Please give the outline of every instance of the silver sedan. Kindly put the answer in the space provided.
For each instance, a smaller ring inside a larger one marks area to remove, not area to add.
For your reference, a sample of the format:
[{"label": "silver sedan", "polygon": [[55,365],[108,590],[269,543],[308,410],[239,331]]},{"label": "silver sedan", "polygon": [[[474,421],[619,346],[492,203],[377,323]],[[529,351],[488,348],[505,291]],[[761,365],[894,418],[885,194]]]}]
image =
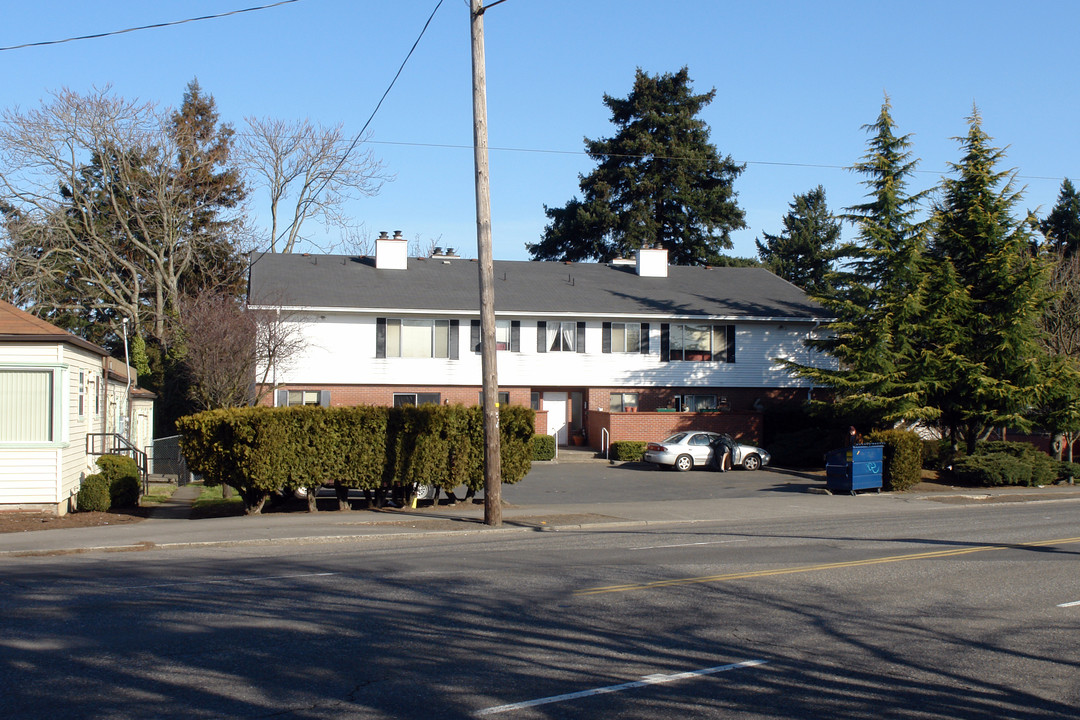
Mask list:
[{"label": "silver sedan", "polygon": [[[648,443],[643,459],[652,464],[669,466],[680,471],[688,471],[697,466],[707,466],[712,462],[713,446],[720,434],[704,431],[690,431],[677,433],[658,443]],[[730,464],[749,470],[756,470],[769,463],[771,458],[768,452],[758,447],[737,443]]]}]

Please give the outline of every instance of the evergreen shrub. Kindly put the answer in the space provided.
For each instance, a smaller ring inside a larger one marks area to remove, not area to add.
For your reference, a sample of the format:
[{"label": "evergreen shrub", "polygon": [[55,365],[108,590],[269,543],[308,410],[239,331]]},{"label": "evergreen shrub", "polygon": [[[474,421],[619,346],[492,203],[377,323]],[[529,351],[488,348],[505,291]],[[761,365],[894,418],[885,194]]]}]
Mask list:
[{"label": "evergreen shrub", "polygon": [[883,443],[885,465],[883,475],[883,485],[886,490],[895,491],[902,491],[920,483],[923,464],[923,442],[919,435],[911,431],[891,429],[870,432],[867,436],[867,442]]},{"label": "evergreen shrub", "polygon": [[621,461],[641,461],[645,452],[647,443],[642,441],[618,441],[610,444],[609,451],[610,449],[609,457],[614,460]]},{"label": "evergreen shrub", "polygon": [[97,459],[96,463],[108,485],[111,507],[137,507],[141,492],[140,475],[136,461],[131,457],[120,455],[102,455]]},{"label": "evergreen shrub", "polygon": [[554,459],[556,449],[554,436],[543,434],[534,434],[531,441],[532,449],[532,461],[549,461]]},{"label": "evergreen shrub", "polygon": [[1057,464],[1057,480],[1060,482],[1067,482],[1070,480],[1080,480],[1080,464],[1066,461],[1062,461]]},{"label": "evergreen shrub", "polygon": [[1031,465],[1006,453],[979,454],[958,458],[953,465],[953,472],[959,481],[974,485],[989,487],[1008,485],[1030,485],[1032,477]]},{"label": "evergreen shrub", "polygon": [[81,482],[77,495],[76,507],[78,511],[85,512],[99,511],[101,512],[109,510],[111,503],[109,487],[109,482],[102,473],[87,475]]},{"label": "evergreen shrub", "polygon": [[1049,485],[1057,480],[1058,472],[1057,461],[1031,444],[1023,442],[1014,442],[997,441],[980,443],[976,446],[976,455],[986,455],[1005,454],[1021,461],[1030,467],[1031,478],[1027,483],[1011,483],[1030,485]]}]

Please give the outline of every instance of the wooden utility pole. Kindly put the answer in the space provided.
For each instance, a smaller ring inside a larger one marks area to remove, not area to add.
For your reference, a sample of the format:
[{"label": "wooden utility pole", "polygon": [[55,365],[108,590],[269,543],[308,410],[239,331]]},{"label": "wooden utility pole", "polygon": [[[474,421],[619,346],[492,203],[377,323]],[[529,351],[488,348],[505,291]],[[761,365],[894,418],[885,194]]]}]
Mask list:
[{"label": "wooden utility pole", "polygon": [[501,490],[501,458],[498,410],[497,353],[494,307],[494,287],[489,180],[485,66],[482,0],[470,0],[472,62],[477,234],[481,326],[482,394],[484,425],[484,454],[485,524],[499,527],[502,523]]}]

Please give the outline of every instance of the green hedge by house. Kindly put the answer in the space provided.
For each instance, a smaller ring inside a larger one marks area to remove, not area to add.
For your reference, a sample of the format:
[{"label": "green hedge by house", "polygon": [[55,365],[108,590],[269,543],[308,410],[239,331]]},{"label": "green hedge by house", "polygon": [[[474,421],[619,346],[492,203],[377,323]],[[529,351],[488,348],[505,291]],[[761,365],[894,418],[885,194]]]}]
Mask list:
[{"label": "green hedge by house", "polygon": [[[343,488],[373,489],[393,485],[409,487],[414,483],[433,484],[448,491],[463,484],[474,490],[483,487],[483,415],[480,407],[422,405],[394,408],[360,406],[345,408],[298,407],[215,410],[181,418],[177,423],[182,449],[190,467],[211,485],[224,484],[237,488],[249,513],[259,512],[270,492],[308,488],[311,492],[330,481]],[[501,466],[503,483],[513,483],[522,479],[531,467],[531,443],[535,414],[530,408],[511,406],[500,411]]]},{"label": "green hedge by house", "polygon": [[611,443],[609,447],[609,458],[618,461],[641,461],[648,443],[641,441],[617,441]]},{"label": "green hedge by house", "polygon": [[1029,443],[996,441],[977,444],[974,455],[956,459],[952,467],[957,479],[970,484],[986,486],[1019,485],[1027,486],[1052,484],[1058,480],[1062,471],[1061,464]]},{"label": "green hedge by house", "polygon": [[554,459],[556,450],[556,442],[554,436],[543,434],[536,434],[531,438],[532,454],[532,461],[549,461]]},{"label": "green hedge by house", "polygon": [[883,475],[883,485],[886,490],[895,491],[903,491],[919,483],[921,479],[923,460],[923,442],[918,434],[910,431],[895,429],[870,432],[865,439],[869,442],[883,443],[885,465]]},{"label": "green hedge by house", "polygon": [[109,489],[109,482],[101,473],[87,475],[81,482],[77,495],[76,506],[78,511],[85,512],[97,511],[101,512],[106,511],[110,508],[111,500]]},{"label": "green hedge by house", "polygon": [[141,486],[140,475],[136,461],[131,457],[120,455],[102,455],[97,459],[96,463],[108,484],[111,507],[137,507],[141,492]]}]

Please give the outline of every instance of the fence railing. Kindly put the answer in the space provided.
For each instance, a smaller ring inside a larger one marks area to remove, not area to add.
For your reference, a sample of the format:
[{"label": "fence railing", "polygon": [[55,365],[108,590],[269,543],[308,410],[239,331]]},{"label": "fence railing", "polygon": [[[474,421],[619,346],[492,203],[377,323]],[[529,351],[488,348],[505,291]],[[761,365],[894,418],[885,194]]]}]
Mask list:
[{"label": "fence railing", "polygon": [[176,476],[178,486],[189,484],[194,478],[188,467],[180,449],[179,435],[153,439],[152,452],[152,470],[154,474]]}]

